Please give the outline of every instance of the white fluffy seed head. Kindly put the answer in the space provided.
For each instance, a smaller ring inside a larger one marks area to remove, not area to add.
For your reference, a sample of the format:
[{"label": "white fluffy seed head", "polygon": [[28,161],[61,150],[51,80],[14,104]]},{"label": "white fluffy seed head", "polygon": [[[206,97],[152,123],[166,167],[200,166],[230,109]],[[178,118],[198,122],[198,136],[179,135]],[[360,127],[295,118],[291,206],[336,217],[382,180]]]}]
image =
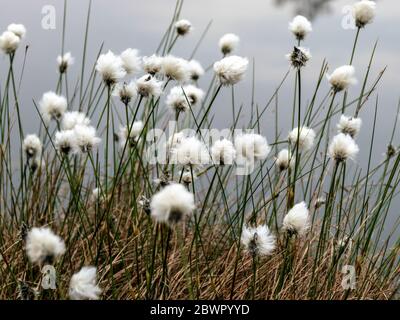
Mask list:
[{"label": "white fluffy seed head", "polygon": [[131,81],[128,83],[119,83],[115,86],[113,91],[113,95],[119,97],[122,102],[126,105],[133,99],[135,99],[137,95],[137,86],[135,81]]},{"label": "white fluffy seed head", "polygon": [[137,142],[142,131],[144,127],[144,125],[142,121],[137,121],[132,124],[132,125],[129,133],[129,128],[126,126],[121,127],[118,134],[119,142],[121,147],[124,148],[129,134],[129,141],[128,146],[133,147]]},{"label": "white fluffy seed head", "polygon": [[309,227],[309,211],[305,202],[301,202],[292,207],[289,211],[284,218],[283,223],[283,229],[292,234],[292,233],[300,235],[304,235]]},{"label": "white fluffy seed head", "polygon": [[200,77],[204,75],[204,70],[200,63],[198,61],[194,60],[190,60],[188,63],[190,78],[193,81],[197,81]]},{"label": "white fluffy seed head", "polygon": [[276,239],[274,235],[270,232],[269,228],[265,225],[261,226],[258,226],[254,228],[250,227],[244,227],[241,237],[241,241],[247,251],[253,256],[257,255],[264,256],[272,254],[276,246]]},{"label": "white fluffy seed head", "polygon": [[121,62],[122,60],[122,65],[127,75],[128,74],[129,75],[138,73],[141,69],[142,65],[142,61],[140,56],[139,55],[139,51],[136,49],[128,48],[120,54]]},{"label": "white fluffy seed head", "polygon": [[163,58],[154,54],[150,56],[143,57],[143,68],[146,73],[153,75],[153,76],[161,71],[162,65],[162,60]]},{"label": "white fluffy seed head", "polygon": [[223,85],[233,85],[237,83],[242,80],[248,66],[248,59],[237,56],[230,56],[224,58],[221,60],[214,63],[214,70],[219,79],[220,83]]},{"label": "white fluffy seed head", "polygon": [[179,164],[185,166],[191,165],[194,168],[199,167],[210,162],[209,153],[205,144],[201,142],[198,138],[194,137],[189,137],[181,140],[181,142],[174,147],[171,151],[171,164]]},{"label": "white fluffy seed head", "polygon": [[287,170],[290,166],[291,168],[294,166],[294,162],[295,158],[291,156],[289,150],[287,149],[282,149],[278,154],[276,158],[275,164],[279,169],[281,171]]},{"label": "white fluffy seed head", "polygon": [[57,120],[61,120],[67,108],[67,102],[66,98],[55,93],[50,91],[43,94],[42,98],[39,103],[41,111],[42,116],[45,122],[49,122],[52,119]]},{"label": "white fluffy seed head", "polygon": [[13,23],[9,25],[8,24],[7,30],[13,33],[21,39],[25,37],[26,33],[26,29],[24,25],[22,24],[17,24]]},{"label": "white fluffy seed head", "polygon": [[166,99],[166,103],[169,108],[171,111],[176,113],[185,112],[189,110],[190,108],[188,101],[185,96],[180,86],[176,86],[172,88],[171,88],[170,92],[167,97]]},{"label": "white fluffy seed head", "polygon": [[232,33],[227,33],[220,38],[219,43],[219,47],[223,55],[227,55],[231,53],[238,47],[240,40],[240,38],[236,35]]},{"label": "white fluffy seed head", "polygon": [[152,197],[150,205],[151,211],[151,215],[157,222],[166,223],[175,223],[180,221],[184,219],[184,217],[189,216],[193,213],[195,207],[193,194],[188,191],[182,184],[173,183],[168,185],[157,193]]},{"label": "white fluffy seed head", "polygon": [[184,59],[170,55],[169,55],[162,58],[162,72],[166,77],[174,80],[181,83],[184,83],[188,81],[190,77],[190,71],[188,61]]},{"label": "white fluffy seed head", "polygon": [[28,233],[26,239],[26,252],[30,261],[33,263],[44,264],[42,263],[47,263],[51,264],[54,260],[65,252],[65,245],[62,239],[51,231],[51,229],[44,227],[39,228],[32,228]]},{"label": "white fluffy seed head", "polygon": [[351,85],[353,85],[357,83],[357,81],[355,77],[354,78],[355,71],[354,67],[350,65],[344,65],[334,70],[332,74],[327,74],[327,78],[332,87],[335,92],[339,92],[346,89]]},{"label": "white fluffy seed head", "polygon": [[181,174],[180,172],[181,177],[181,181],[186,184],[188,184],[192,183],[195,178],[196,180],[196,175],[193,171],[193,176],[192,178],[192,173],[191,171],[186,169],[182,169]]},{"label": "white fluffy seed head", "polygon": [[341,115],[338,125],[337,124],[338,132],[341,133],[347,134],[349,135],[353,138],[358,134],[361,128],[362,122],[363,121],[359,118],[348,117],[344,115]]},{"label": "white fluffy seed head", "polygon": [[143,97],[158,97],[161,95],[162,91],[162,86],[163,82],[158,80],[154,77],[152,75],[148,74],[143,76],[136,80],[137,93]]},{"label": "white fluffy seed head", "polygon": [[100,295],[102,291],[97,284],[96,267],[82,267],[82,269],[71,277],[69,289],[69,295],[70,299],[75,300],[98,300]]},{"label": "white fluffy seed head", "polygon": [[62,56],[60,54],[57,58],[57,63],[59,68],[59,72],[62,73],[66,72],[69,66],[70,66],[74,63],[75,59],[74,59],[69,51]]},{"label": "white fluffy seed head", "polygon": [[329,156],[334,160],[338,162],[345,161],[348,159],[355,160],[357,154],[358,154],[359,150],[358,146],[350,135],[340,133],[335,136],[329,146],[328,151]]},{"label": "white fluffy seed head", "polygon": [[98,59],[96,65],[96,71],[101,75],[104,82],[109,86],[113,85],[120,80],[125,77],[126,73],[122,59],[114,54],[112,51],[109,51],[105,54],[101,54]]},{"label": "white fluffy seed head", "polygon": [[27,158],[38,157],[41,155],[42,149],[42,144],[39,138],[36,134],[29,134],[24,138],[22,147],[27,157]]},{"label": "white fluffy seed head", "polygon": [[289,133],[288,138],[289,143],[294,147],[298,146],[300,152],[310,150],[313,146],[315,137],[315,133],[313,129],[304,126],[299,129],[300,128],[295,128]]},{"label": "white fluffy seed head", "polygon": [[167,146],[169,149],[176,148],[186,137],[183,131],[175,133],[169,137],[167,144]]},{"label": "white fluffy seed head", "polygon": [[96,146],[100,143],[101,139],[96,136],[96,130],[94,127],[90,126],[81,125],[77,125],[73,128],[75,136],[77,149],[76,151],[78,152],[85,153],[89,152]]},{"label": "white fluffy seed head", "polygon": [[230,140],[223,138],[225,139],[215,141],[211,149],[212,161],[213,159],[214,164],[219,165],[232,165],[236,157],[236,150],[233,144]]},{"label": "white fluffy seed head", "polygon": [[20,43],[20,38],[14,33],[10,31],[4,31],[0,36],[0,48],[5,54],[9,54],[14,53],[17,49]]},{"label": "white fluffy seed head", "polygon": [[289,30],[293,33],[297,40],[303,40],[306,36],[308,34],[312,31],[312,25],[310,21],[305,17],[300,15],[298,15],[290,22],[289,23]]},{"label": "white fluffy seed head", "polygon": [[64,113],[61,123],[61,128],[64,130],[72,130],[77,125],[82,125],[86,126],[90,125],[90,120],[84,113],[76,111],[70,111]]},{"label": "white fluffy seed head", "polygon": [[294,47],[294,48],[293,52],[286,55],[286,57],[294,68],[298,68],[305,67],[307,63],[311,58],[312,57],[310,52],[309,49],[302,47]]},{"label": "white fluffy seed head", "polygon": [[361,0],[353,5],[353,8],[352,13],[357,27],[362,28],[366,26],[367,24],[372,23],[375,16],[376,3],[373,1],[365,0]]},{"label": "white fluffy seed head", "polygon": [[268,143],[266,138],[258,134],[248,133],[244,133],[246,134],[241,134],[236,136],[234,142],[237,154],[239,156],[245,159],[252,161],[264,160],[268,155],[271,149]]},{"label": "white fluffy seed head", "polygon": [[178,21],[174,25],[178,35],[183,36],[191,32],[192,28],[192,26],[191,22],[185,19],[182,19]]},{"label": "white fluffy seed head", "polygon": [[56,132],[55,137],[54,143],[57,150],[63,154],[67,155],[76,151],[76,138],[74,130],[70,129],[68,130],[63,130]]},{"label": "white fluffy seed head", "polygon": [[203,90],[193,85],[187,85],[183,87],[183,90],[182,94],[186,95],[187,99],[190,103],[192,107],[193,106],[200,104],[202,102],[204,95],[204,94]]}]

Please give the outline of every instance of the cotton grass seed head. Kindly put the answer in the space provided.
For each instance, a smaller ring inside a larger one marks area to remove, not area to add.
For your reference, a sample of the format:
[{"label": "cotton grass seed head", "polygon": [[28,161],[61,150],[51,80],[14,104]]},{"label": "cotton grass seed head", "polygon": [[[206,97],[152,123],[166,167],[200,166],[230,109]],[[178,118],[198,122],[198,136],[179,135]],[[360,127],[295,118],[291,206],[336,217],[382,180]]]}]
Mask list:
[{"label": "cotton grass seed head", "polygon": [[309,128],[305,126],[304,126],[299,129],[300,128],[295,128],[289,133],[288,138],[289,143],[294,147],[298,146],[300,152],[310,150],[313,146],[315,137],[315,133],[314,130]]},{"label": "cotton grass seed head", "polygon": [[61,153],[65,155],[68,155],[76,151],[77,146],[76,141],[75,131],[71,129],[69,130],[63,130],[56,132],[54,142],[56,149]]},{"label": "cotton grass seed head", "polygon": [[327,74],[327,78],[332,87],[334,91],[335,92],[339,92],[346,89],[351,85],[353,85],[357,83],[357,81],[355,77],[354,78],[355,71],[354,67],[350,65],[344,65],[334,70],[332,74]]},{"label": "cotton grass seed head", "polygon": [[9,25],[8,24],[7,30],[13,33],[21,39],[25,37],[26,33],[26,29],[24,25],[22,24],[17,24],[13,23]]},{"label": "cotton grass seed head", "polygon": [[283,223],[283,229],[287,231],[290,234],[297,234],[301,236],[305,234],[309,227],[309,211],[305,202],[301,202],[292,207],[289,211],[284,218]]},{"label": "cotton grass seed head", "polygon": [[190,78],[193,81],[198,81],[200,77],[204,75],[204,70],[200,63],[196,60],[190,60],[188,63]]},{"label": "cotton grass seed head", "polygon": [[49,122],[52,119],[59,121],[63,116],[67,108],[67,102],[66,98],[62,96],[50,91],[43,94],[42,98],[39,103],[40,108],[42,116],[45,122]]},{"label": "cotton grass seed head", "polygon": [[144,127],[144,125],[142,121],[137,121],[132,124],[132,125],[130,129],[130,133],[128,127],[126,126],[121,127],[118,134],[119,141],[121,148],[124,148],[129,135],[128,147],[133,147],[135,146]]},{"label": "cotton grass seed head", "polygon": [[343,133],[339,133],[339,134],[335,136],[329,146],[328,151],[329,156],[337,162],[345,161],[348,159],[354,160],[359,151],[359,149],[357,145],[351,136]]},{"label": "cotton grass seed head", "polygon": [[353,5],[353,11],[352,9],[353,16],[355,20],[356,25],[358,28],[362,28],[366,26],[368,24],[372,23],[375,16],[376,4],[374,1],[362,0]]},{"label": "cotton grass seed head", "polygon": [[294,68],[298,68],[305,67],[307,62],[311,59],[311,55],[309,49],[301,47],[294,47],[294,49],[292,53],[286,55],[286,57],[291,63],[291,64]]},{"label": "cotton grass seed head", "polygon": [[36,134],[29,134],[24,138],[22,147],[27,157],[28,158],[37,157],[41,155],[42,149],[42,144],[39,138]]},{"label": "cotton grass seed head", "polygon": [[184,36],[191,32],[192,28],[192,26],[191,22],[185,19],[180,19],[182,20],[177,21],[174,26],[178,35],[183,36]]},{"label": "cotton grass seed head", "polygon": [[129,104],[131,100],[136,98],[137,94],[137,86],[135,81],[131,81],[128,83],[119,83],[114,87],[113,94],[114,96],[118,96],[120,98],[121,102],[127,105]]},{"label": "cotton grass seed head", "polygon": [[70,281],[69,292],[69,296],[71,300],[98,300],[100,295],[102,291],[97,284],[97,277],[96,273],[97,271],[96,267],[90,267],[84,267],[77,273],[73,275]]},{"label": "cotton grass seed head", "polygon": [[182,83],[184,83],[188,81],[190,77],[190,71],[188,61],[184,59],[170,55],[163,57],[162,62],[162,70],[161,72],[168,78],[176,81]]},{"label": "cotton grass seed head", "polygon": [[350,135],[353,139],[359,132],[362,124],[362,120],[359,118],[348,117],[344,115],[341,115],[338,125],[337,124],[338,132],[346,134]]},{"label": "cotton grass seed head", "polygon": [[236,35],[232,33],[227,33],[221,37],[218,44],[220,49],[224,56],[230,54],[235,50],[236,50],[239,44],[240,40],[240,38]]},{"label": "cotton grass seed head", "polygon": [[120,54],[120,58],[122,62],[122,65],[126,73],[126,74],[130,75],[138,73],[141,69],[142,65],[141,57],[139,55],[139,51],[136,49],[128,48]]},{"label": "cotton grass seed head", "polygon": [[162,67],[162,60],[163,58],[154,54],[150,56],[143,57],[143,68],[145,72],[153,76],[160,72]]},{"label": "cotton grass seed head", "polygon": [[194,199],[193,194],[188,191],[182,184],[173,183],[168,185],[161,190],[153,196],[150,203],[151,211],[151,215],[157,222],[166,223],[176,223],[184,219],[184,217],[192,215],[195,208]]},{"label": "cotton grass seed head", "polygon": [[197,137],[187,137],[182,140],[178,145],[171,150],[171,164],[179,164],[185,166],[192,166],[193,168],[200,167],[205,164],[208,164],[210,161],[209,153],[204,143],[200,141]]},{"label": "cotton grass seed head", "polygon": [[81,125],[77,125],[74,129],[75,136],[77,149],[77,152],[85,153],[89,152],[96,146],[100,143],[101,139],[96,136],[96,130],[94,127],[90,126]]},{"label": "cotton grass seed head", "polygon": [[274,235],[270,232],[269,228],[265,225],[261,226],[258,226],[254,228],[250,227],[244,227],[241,237],[241,241],[247,251],[253,256],[259,255],[264,256],[271,255],[276,247],[276,239]]},{"label": "cotton grass seed head", "polygon": [[182,89],[180,86],[176,86],[172,88],[171,88],[170,92],[167,97],[166,99],[166,103],[170,110],[175,113],[179,113],[188,111],[190,108],[189,102],[187,98],[184,94]]},{"label": "cotton grass seed head", "polygon": [[233,144],[230,140],[223,138],[225,139],[215,141],[211,149],[212,161],[213,159],[214,164],[219,165],[232,165],[236,157],[236,150]]},{"label": "cotton grass seed head", "polygon": [[58,236],[53,233],[50,228],[44,227],[39,228],[32,228],[28,233],[26,240],[26,252],[30,261],[33,263],[42,264],[52,264],[54,260],[65,252],[65,245],[63,240]]},{"label": "cotton grass seed head", "polygon": [[162,91],[162,86],[163,82],[158,80],[154,77],[149,74],[141,77],[136,81],[137,93],[143,97],[158,97],[161,95]]},{"label": "cotton grass seed head", "polygon": [[290,167],[291,169],[294,165],[294,162],[295,158],[291,156],[289,150],[287,149],[282,149],[278,154],[276,158],[275,164],[280,171],[282,171],[286,170]]},{"label": "cotton grass seed head", "polygon": [[69,67],[73,64],[75,60],[72,56],[70,52],[68,52],[63,55],[64,56],[59,55],[57,58],[57,62],[59,70],[60,73],[62,74],[66,72],[68,68]]},{"label": "cotton grass seed head", "polygon": [[312,31],[312,25],[310,21],[305,17],[301,15],[297,15],[290,23],[289,21],[289,30],[293,33],[297,40],[303,40],[306,36],[308,34]]},{"label": "cotton grass seed head", "polygon": [[109,51],[105,54],[101,54],[98,59],[95,67],[97,72],[101,75],[103,80],[107,86],[112,86],[120,80],[125,77],[126,73],[122,59],[114,54],[112,51]]},{"label": "cotton grass seed head", "polygon": [[76,125],[82,125],[86,126],[90,125],[90,120],[84,113],[76,111],[70,111],[64,113],[61,123],[61,128],[64,130],[70,130],[74,129]]},{"label": "cotton grass seed head", "polygon": [[10,54],[14,53],[17,49],[20,43],[20,37],[19,37],[14,33],[10,31],[4,31],[0,36],[0,49],[6,54]]},{"label": "cotton grass seed head", "polygon": [[221,60],[214,63],[214,70],[219,80],[222,85],[233,85],[237,83],[242,80],[248,66],[248,59],[237,56],[230,56],[224,58]]},{"label": "cotton grass seed head", "polygon": [[236,136],[234,142],[237,154],[246,159],[252,161],[264,160],[268,155],[271,149],[268,143],[266,138],[258,134],[248,133],[244,133],[246,134],[241,134]]},{"label": "cotton grass seed head", "polygon": [[204,95],[204,94],[203,90],[193,85],[187,85],[183,87],[183,90],[182,94],[186,95],[187,99],[193,107],[194,106],[199,104],[202,102]]}]

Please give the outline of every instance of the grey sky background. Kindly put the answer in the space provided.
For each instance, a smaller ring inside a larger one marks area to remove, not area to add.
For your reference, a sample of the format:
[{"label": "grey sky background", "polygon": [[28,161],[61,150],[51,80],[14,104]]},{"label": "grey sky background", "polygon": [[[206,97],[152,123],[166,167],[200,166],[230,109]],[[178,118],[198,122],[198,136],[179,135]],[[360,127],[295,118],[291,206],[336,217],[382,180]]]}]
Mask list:
[{"label": "grey sky background", "polygon": [[[275,0],[185,0],[181,16],[193,22],[194,30],[191,34],[178,42],[172,53],[188,58],[207,24],[212,20],[211,28],[195,57],[206,68],[221,57],[217,46],[218,40],[224,33],[233,32],[240,36],[241,42],[238,54],[255,60],[256,68],[255,101],[262,107],[269,98],[289,67],[284,55],[293,48],[294,40],[288,29],[288,22],[292,19],[299,7],[303,8],[307,1]],[[55,60],[61,49],[61,41],[63,6],[63,0],[1,0],[0,30],[4,30],[11,22],[22,23],[27,27],[28,33],[22,45],[29,44],[29,52],[20,94],[25,132],[36,132],[39,119],[31,100],[39,100],[44,92],[55,89],[57,78],[57,69]],[[104,41],[104,51],[110,49],[117,53],[129,47],[140,49],[141,55],[151,55],[156,48],[171,18],[176,0],[93,0],[87,62],[92,65],[100,45]],[[358,80],[363,79],[374,42],[379,39],[376,56],[371,72],[371,82],[380,70],[387,66],[387,70],[378,88],[379,104],[374,155],[374,164],[381,160],[390,136],[400,95],[400,4],[394,0],[377,0],[377,16],[374,23],[361,32],[354,63]],[[353,4],[354,0],[326,0],[327,9],[316,15],[313,21],[313,31],[303,44],[311,50],[313,58],[303,73],[304,102],[310,99],[322,61],[326,57],[331,70],[349,62],[355,30],[345,30],[341,25],[344,6]],[[68,0],[66,41],[65,50],[70,51],[77,61],[68,74],[72,84],[79,78],[88,0]],[[362,133],[358,139],[360,147],[359,163],[365,167],[368,156],[375,98],[375,94],[360,113],[363,123]],[[284,137],[290,124],[294,78],[290,76],[279,95],[280,125]],[[215,102],[216,125],[222,129],[230,124],[230,90],[224,90]],[[243,103],[248,116],[251,97],[251,72],[248,72],[246,79],[236,87],[236,102],[238,106]],[[53,5],[56,9],[56,30],[44,30],[41,25],[42,9],[46,5]],[[272,142],[274,130],[274,115],[270,111],[262,117],[261,127],[262,133]],[[0,60],[1,82],[9,61],[2,54]],[[357,96],[360,91],[360,83],[349,91],[350,99]],[[24,50],[19,50],[16,70],[20,70]],[[327,92],[328,86],[325,80],[319,98]],[[399,215],[396,207],[393,207],[392,220]],[[207,83],[207,77],[200,84]]]}]

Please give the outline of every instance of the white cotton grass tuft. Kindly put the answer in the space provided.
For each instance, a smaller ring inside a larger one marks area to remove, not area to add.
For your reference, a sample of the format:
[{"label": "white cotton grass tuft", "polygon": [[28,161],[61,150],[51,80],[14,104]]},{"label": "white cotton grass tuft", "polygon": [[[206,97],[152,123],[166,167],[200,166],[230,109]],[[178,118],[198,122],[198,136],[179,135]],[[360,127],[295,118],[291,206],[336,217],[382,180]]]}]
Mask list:
[{"label": "white cotton grass tuft", "polygon": [[190,72],[189,65],[188,61],[182,58],[176,57],[172,55],[169,55],[162,58],[162,68],[161,72],[168,78],[176,81],[182,83],[184,83],[188,81],[190,76]]},{"label": "white cotton grass tuft", "polygon": [[283,149],[277,154],[275,164],[280,171],[283,171],[288,169],[289,168],[293,168],[294,164],[294,157],[292,157],[288,149]]},{"label": "white cotton grass tuft", "polygon": [[195,173],[190,170],[186,169],[182,169],[181,173],[180,171],[180,176],[181,182],[182,182],[186,185],[188,185],[193,182],[196,178],[197,177]]},{"label": "white cotton grass tuft", "polygon": [[112,51],[109,51],[105,54],[101,54],[98,59],[95,67],[97,72],[101,75],[103,80],[107,84],[105,85],[111,86],[126,76],[126,73],[122,59],[114,54]]},{"label": "white cotton grass tuft", "polygon": [[186,137],[183,131],[181,131],[176,133],[175,133],[171,135],[168,139],[167,143],[167,147],[170,149],[172,148],[176,148]]},{"label": "white cotton grass tuft", "polygon": [[293,33],[297,40],[304,40],[304,39],[308,33],[309,34],[312,30],[312,25],[310,21],[305,17],[301,15],[297,15],[290,23],[289,21],[289,30]]},{"label": "white cotton grass tuft", "polygon": [[73,64],[74,64],[75,59],[72,56],[70,52],[68,52],[61,56],[60,54],[57,58],[57,62],[59,70],[60,73],[62,74],[66,72],[69,67]]},{"label": "white cotton grass tuft", "polygon": [[285,216],[283,222],[283,229],[287,231],[290,234],[297,234],[301,236],[305,234],[309,228],[309,211],[305,202],[301,202],[293,206],[288,212]]},{"label": "white cotton grass tuft", "polygon": [[101,142],[101,139],[96,136],[96,130],[94,127],[90,126],[80,125],[76,125],[73,130],[74,130],[77,152],[85,153],[89,152],[96,146]]},{"label": "white cotton grass tuft", "polygon": [[343,133],[340,133],[335,136],[330,144],[328,149],[328,153],[331,158],[337,162],[345,161],[348,159],[355,160],[356,157],[359,151],[359,148],[351,136]]},{"label": "white cotton grass tuft", "polygon": [[354,4],[352,9],[352,13],[355,20],[355,23],[358,28],[362,28],[366,26],[368,24],[372,23],[375,16],[376,5],[375,1],[363,0],[361,0]]},{"label": "white cotton grass tuft", "polygon": [[176,223],[184,219],[184,217],[192,215],[195,208],[194,199],[193,194],[186,189],[182,184],[173,183],[168,185],[162,189],[152,197],[150,204],[151,211],[151,215],[157,222],[166,223]]},{"label": "white cotton grass tuft", "polygon": [[54,142],[54,144],[57,150],[61,153],[65,155],[68,155],[75,152],[77,147],[76,140],[76,136],[74,130],[70,129],[66,130],[63,130],[56,132]]},{"label": "white cotton grass tuft", "polygon": [[75,300],[98,300],[100,295],[102,291],[97,284],[97,271],[96,267],[88,266],[90,267],[82,267],[80,271],[72,276],[70,282],[69,291],[69,295],[70,299]]},{"label": "white cotton grass tuft", "polygon": [[188,63],[189,72],[190,78],[192,81],[198,81],[200,77],[204,75],[204,70],[201,64],[196,60],[191,59]]},{"label": "white cotton grass tuft", "polygon": [[39,228],[32,228],[28,233],[26,239],[26,245],[25,247],[28,258],[33,263],[41,264],[46,263],[50,264],[54,262],[54,260],[65,252],[65,246],[64,242],[60,237],[53,233],[51,229],[46,227]]},{"label": "white cotton grass tuft", "polygon": [[198,138],[193,136],[182,139],[175,147],[171,149],[171,164],[179,164],[185,166],[191,166],[194,168],[199,167],[210,162],[210,158],[208,150],[205,144],[198,139]]},{"label": "white cotton grass tuft", "polygon": [[130,48],[129,48],[125,50],[120,54],[120,58],[122,62],[122,65],[126,73],[126,74],[130,75],[138,73],[141,70],[142,66],[142,60],[140,56],[139,55],[139,50]]},{"label": "white cotton grass tuft", "polygon": [[182,94],[185,95],[186,95],[187,99],[193,107],[194,106],[200,104],[203,100],[204,95],[204,91],[201,89],[193,85],[187,85],[183,87],[183,91]]},{"label": "white cotton grass tuft", "polygon": [[40,156],[42,151],[42,144],[39,138],[36,134],[29,134],[24,138],[22,147],[28,159],[29,158],[34,158]]},{"label": "white cotton grass tuft", "polygon": [[289,143],[294,147],[298,147],[300,152],[310,150],[313,146],[314,144],[315,134],[314,130],[305,126],[304,126],[300,128],[300,131],[296,126],[290,133],[289,131],[288,139]]},{"label": "white cotton grass tuft", "polygon": [[0,49],[6,54],[11,54],[15,52],[19,46],[21,39],[11,31],[4,31],[0,36]]},{"label": "white cotton grass tuft", "polygon": [[211,154],[214,164],[219,165],[232,165],[236,157],[236,150],[232,142],[225,138],[224,139],[218,140],[213,143],[211,150]]},{"label": "white cotton grass tuft", "polygon": [[302,47],[294,47],[294,50],[290,53],[286,55],[286,57],[291,63],[291,64],[294,68],[298,68],[305,67],[307,63],[311,58],[311,54],[309,50],[309,49]]},{"label": "white cotton grass tuft", "polygon": [[355,68],[353,66],[349,65],[344,65],[334,70],[332,74],[327,74],[327,78],[332,87],[334,91],[335,92],[339,92],[346,89],[351,85],[357,84],[357,80],[354,76],[355,72]]},{"label": "white cotton grass tuft", "polygon": [[138,93],[137,90],[138,92],[137,86],[135,81],[131,81],[128,83],[119,83],[115,86],[112,94],[120,98],[121,102],[125,104],[126,105],[128,105],[132,99],[135,99]]},{"label": "white cotton grass tuft", "polygon": [[147,73],[153,75],[157,74],[161,71],[162,65],[162,60],[163,58],[154,54],[152,55],[143,57],[143,70]]},{"label": "white cotton grass tuft", "polygon": [[264,226],[258,226],[254,228],[252,227],[244,227],[241,237],[241,241],[247,251],[253,256],[259,255],[264,256],[271,255],[276,247],[276,237],[272,234],[267,226],[263,225]]},{"label": "white cotton grass tuft", "polygon": [[[121,127],[118,134],[118,137],[121,148],[124,148],[126,144],[131,147],[133,147],[137,142],[142,131],[144,127],[144,125],[142,121],[135,121],[131,126],[130,131],[129,133],[129,128],[126,126]],[[128,140],[128,144],[127,143],[127,138]],[[128,135],[129,135],[129,139],[128,139]]]},{"label": "white cotton grass tuft", "polygon": [[237,155],[247,160],[252,161],[264,160],[268,155],[271,149],[268,143],[266,138],[258,134],[248,133],[240,134],[235,137],[234,144],[236,149]]},{"label": "white cotton grass tuft", "polygon": [[64,113],[61,123],[61,128],[64,130],[69,130],[73,129],[78,125],[82,125],[86,126],[90,125],[90,120],[84,113],[77,111],[70,111]]},{"label": "white cotton grass tuft", "polygon": [[174,24],[177,34],[181,36],[184,36],[191,32],[193,28],[191,22],[185,19],[181,19]]},{"label": "white cotton grass tuft", "polygon": [[170,92],[167,97],[166,103],[170,110],[176,113],[185,112],[190,110],[190,108],[196,105],[202,101],[204,94],[202,90],[192,85],[188,85],[183,87],[177,86],[171,88]]},{"label": "white cotton grass tuft", "polygon": [[247,69],[248,65],[248,59],[243,57],[235,56],[230,56],[224,58],[221,60],[214,63],[214,70],[219,79],[220,83],[223,85],[233,85],[237,83],[242,80]]},{"label": "white cotton grass tuft", "polygon": [[350,135],[353,139],[358,134],[361,128],[362,122],[361,118],[348,117],[344,115],[341,115],[339,122],[337,126],[338,132]]},{"label": "white cotton grass tuft", "polygon": [[42,116],[45,122],[49,122],[52,119],[59,121],[63,116],[67,108],[67,102],[66,98],[53,92],[49,91],[49,92],[44,93],[39,103]]},{"label": "white cotton grass tuft", "polygon": [[13,33],[21,39],[25,37],[26,33],[26,29],[24,25],[23,24],[19,24],[13,23],[9,25],[8,24],[7,31],[8,31]]},{"label": "white cotton grass tuft", "polygon": [[136,81],[137,93],[143,97],[158,97],[161,95],[163,82],[158,80],[154,77],[152,75],[148,74],[141,77]]},{"label": "white cotton grass tuft", "polygon": [[236,35],[232,33],[227,33],[221,37],[218,44],[220,49],[224,56],[229,54],[236,50],[239,44],[240,40],[240,38]]}]

